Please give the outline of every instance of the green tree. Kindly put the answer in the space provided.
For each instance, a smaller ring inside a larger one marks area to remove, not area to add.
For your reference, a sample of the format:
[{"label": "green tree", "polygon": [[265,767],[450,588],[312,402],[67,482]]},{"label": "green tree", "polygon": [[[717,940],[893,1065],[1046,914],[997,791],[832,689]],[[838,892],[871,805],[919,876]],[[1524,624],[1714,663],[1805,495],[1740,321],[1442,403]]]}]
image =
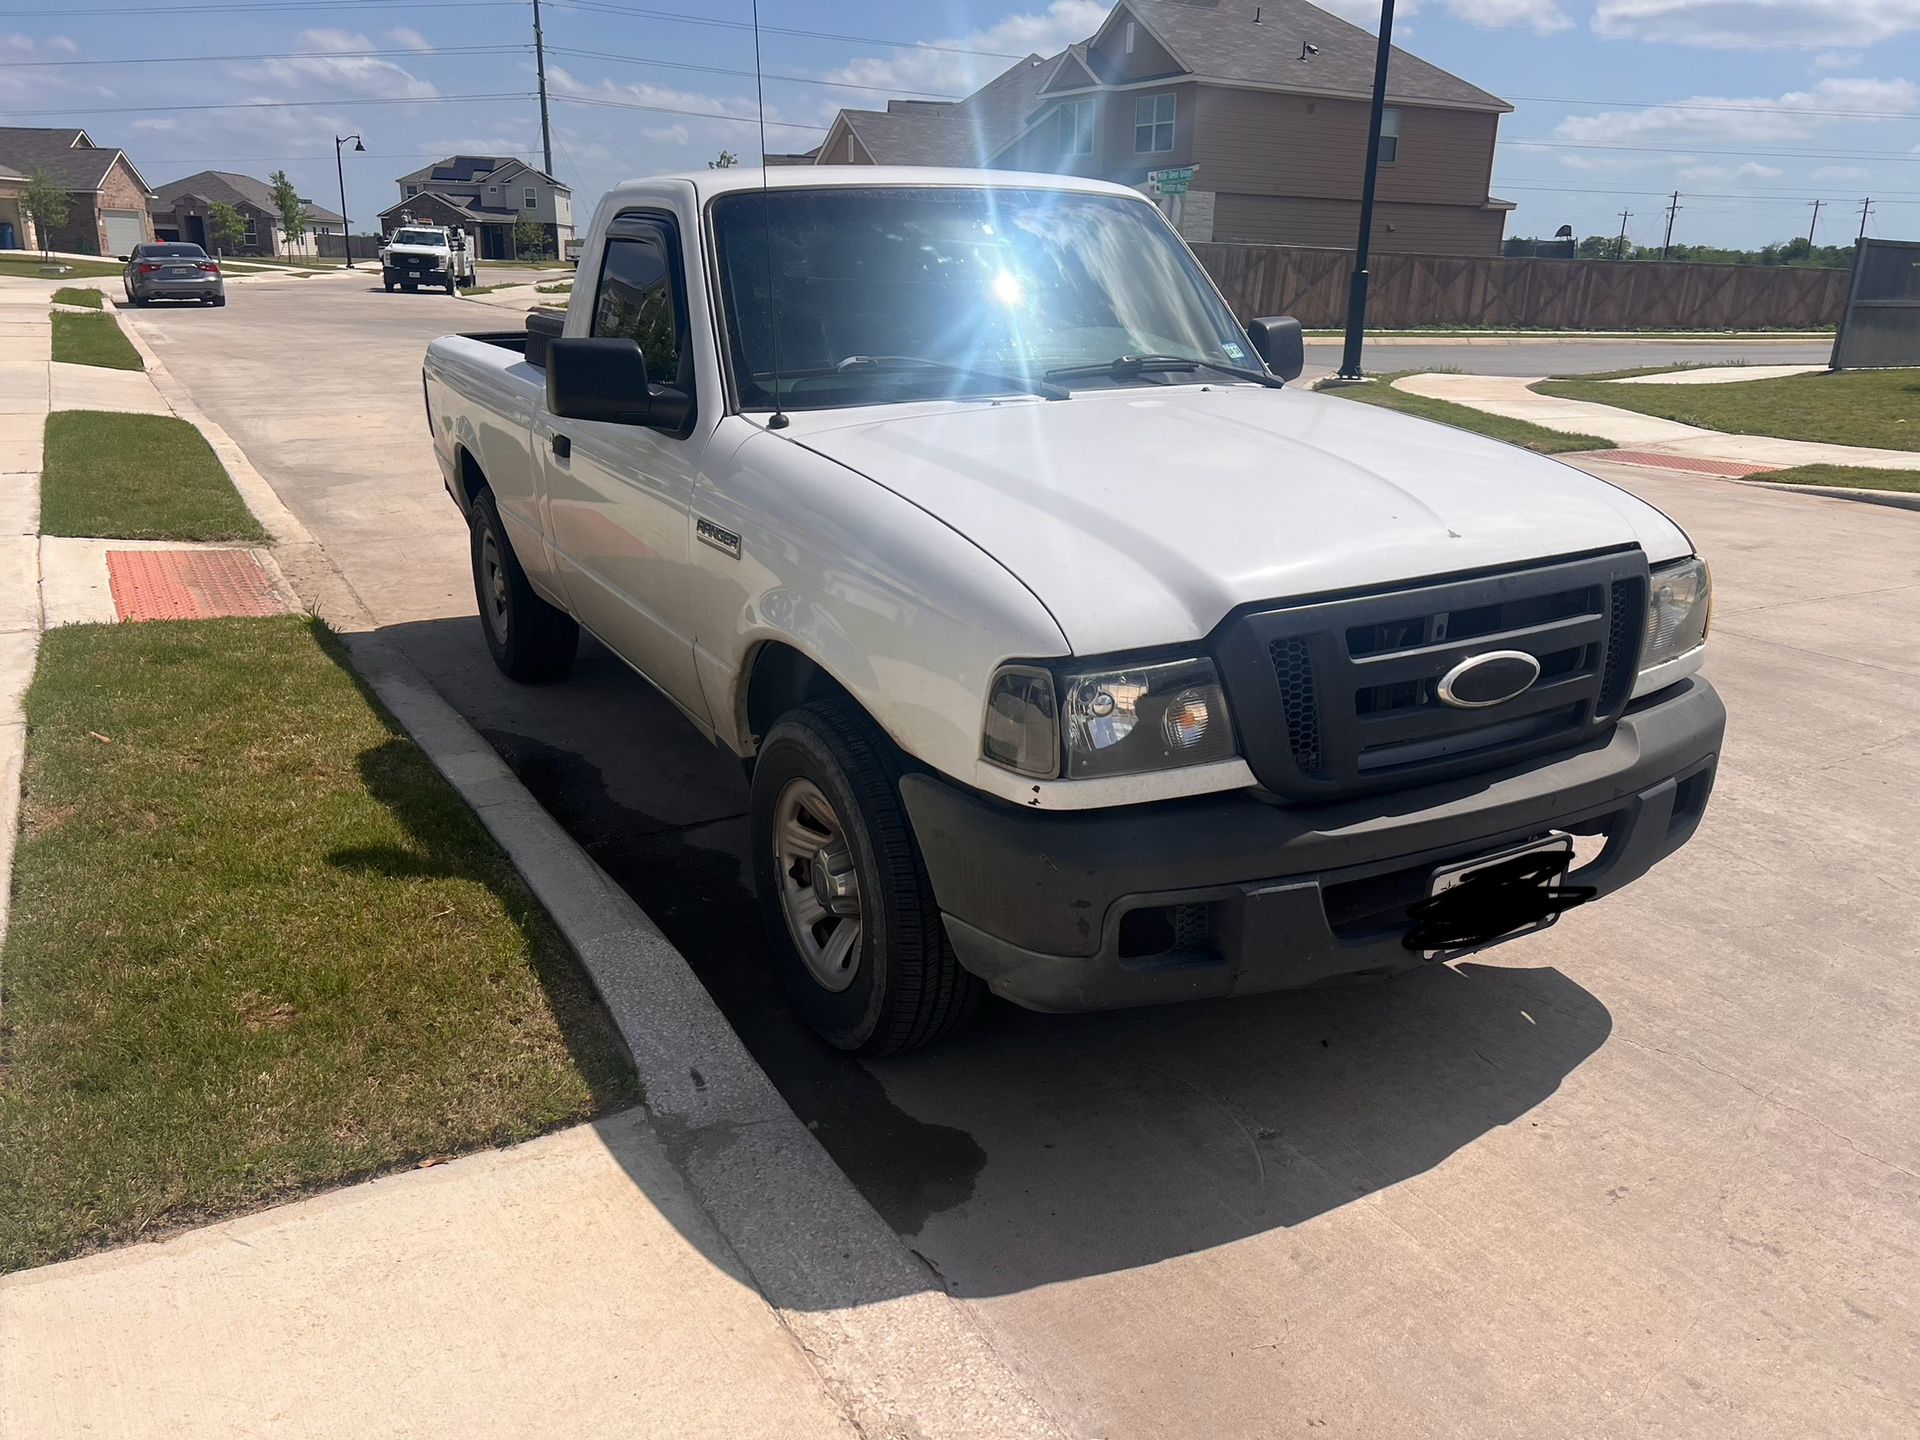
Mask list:
[{"label": "green tree", "polygon": [[223,254],[244,245],[248,228],[245,218],[236,207],[222,202],[214,202],[209,206],[208,231],[217,253]]},{"label": "green tree", "polygon": [[50,257],[52,231],[66,224],[70,213],[70,198],[64,187],[42,167],[36,165],[29,173],[28,182],[19,195],[20,208],[32,219],[44,260]]},{"label": "green tree", "polygon": [[516,222],[513,229],[513,241],[517,258],[536,259],[546,257],[547,233],[545,225],[535,217],[523,215]]},{"label": "green tree", "polygon": [[738,163],[738,156],[733,152],[723,149],[719,154],[718,158],[707,162],[709,169],[723,169],[735,167]]},{"label": "green tree", "polygon": [[290,248],[304,239],[307,228],[303,201],[284,170],[275,170],[270,176],[273,202],[278,212],[283,237]]}]

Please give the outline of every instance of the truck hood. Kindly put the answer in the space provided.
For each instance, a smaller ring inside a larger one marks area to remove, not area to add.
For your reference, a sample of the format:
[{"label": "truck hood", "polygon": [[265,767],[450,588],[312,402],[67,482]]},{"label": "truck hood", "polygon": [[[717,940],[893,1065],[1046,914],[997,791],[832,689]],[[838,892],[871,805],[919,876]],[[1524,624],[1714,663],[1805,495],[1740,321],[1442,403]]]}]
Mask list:
[{"label": "truck hood", "polygon": [[383,247],[383,254],[395,256],[447,257],[451,252],[448,246],[428,246],[413,244],[397,244]]},{"label": "truck hood", "polygon": [[968,537],[1025,583],[1050,610],[1075,653],[1087,655],[1198,639],[1237,606],[1638,544],[1653,564],[1691,552],[1685,533],[1652,506],[1571,466],[1457,429],[1305,390],[1186,386],[1077,393],[1073,399],[793,412],[786,436],[892,490]]}]

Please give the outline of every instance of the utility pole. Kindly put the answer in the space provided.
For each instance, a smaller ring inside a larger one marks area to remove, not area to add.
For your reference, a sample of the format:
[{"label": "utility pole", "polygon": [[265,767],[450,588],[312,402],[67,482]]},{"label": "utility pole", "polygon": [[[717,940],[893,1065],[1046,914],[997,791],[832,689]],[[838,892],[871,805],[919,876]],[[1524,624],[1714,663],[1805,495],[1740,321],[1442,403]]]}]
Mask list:
[{"label": "utility pole", "polygon": [[1627,230],[1627,223],[1633,213],[1628,210],[1624,209],[1620,212],[1621,226],[1616,251],[1616,261],[1624,261]]},{"label": "utility pole", "polygon": [[1394,0],[1383,0],[1378,40],[1354,270],[1350,284],[1348,315],[1342,362],[1336,377],[1349,380],[1362,379],[1361,356],[1369,282],[1370,242],[1379,164],[1379,155],[1391,46]]},{"label": "utility pole", "polygon": [[548,176],[554,175],[554,166],[549,114],[547,85],[544,62],[544,42],[540,10],[540,0],[532,0],[538,94],[543,145],[544,169]]},{"label": "utility pole", "polygon": [[1817,198],[1815,201],[1811,202],[1812,214],[1808,235],[1810,250],[1814,244],[1815,234],[1820,210],[1824,202]]},{"label": "utility pole", "polygon": [[1870,197],[1865,197],[1862,202],[1860,209],[1861,219],[1858,237],[1864,240],[1868,217],[1872,213]]},{"label": "utility pole", "polygon": [[1667,215],[1667,223],[1665,237],[1662,250],[1662,260],[1667,259],[1671,246],[1673,229],[1677,212],[1680,208],[1680,193],[1676,190],[1672,195],[1672,200]]}]

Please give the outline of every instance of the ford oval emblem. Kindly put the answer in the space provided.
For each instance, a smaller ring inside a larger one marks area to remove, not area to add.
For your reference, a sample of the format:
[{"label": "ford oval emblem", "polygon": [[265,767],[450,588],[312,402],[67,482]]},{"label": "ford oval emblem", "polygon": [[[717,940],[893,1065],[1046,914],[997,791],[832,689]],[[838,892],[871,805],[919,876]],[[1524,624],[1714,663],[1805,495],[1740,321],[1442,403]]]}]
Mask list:
[{"label": "ford oval emblem", "polygon": [[1529,689],[1540,675],[1540,663],[1532,654],[1518,651],[1495,651],[1468,657],[1449,670],[1438,683],[1437,694],[1443,703],[1456,708],[1486,708],[1510,701]]}]

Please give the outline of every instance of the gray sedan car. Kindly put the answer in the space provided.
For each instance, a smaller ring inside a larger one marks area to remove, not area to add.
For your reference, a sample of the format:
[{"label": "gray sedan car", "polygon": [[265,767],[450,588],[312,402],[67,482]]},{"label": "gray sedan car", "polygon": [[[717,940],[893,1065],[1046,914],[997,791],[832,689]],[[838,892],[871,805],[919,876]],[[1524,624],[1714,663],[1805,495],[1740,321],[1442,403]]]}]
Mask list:
[{"label": "gray sedan car", "polygon": [[197,244],[179,242],[142,243],[127,256],[123,282],[129,303],[140,307],[155,299],[193,300],[216,306],[225,306],[224,282],[219,264]]}]

